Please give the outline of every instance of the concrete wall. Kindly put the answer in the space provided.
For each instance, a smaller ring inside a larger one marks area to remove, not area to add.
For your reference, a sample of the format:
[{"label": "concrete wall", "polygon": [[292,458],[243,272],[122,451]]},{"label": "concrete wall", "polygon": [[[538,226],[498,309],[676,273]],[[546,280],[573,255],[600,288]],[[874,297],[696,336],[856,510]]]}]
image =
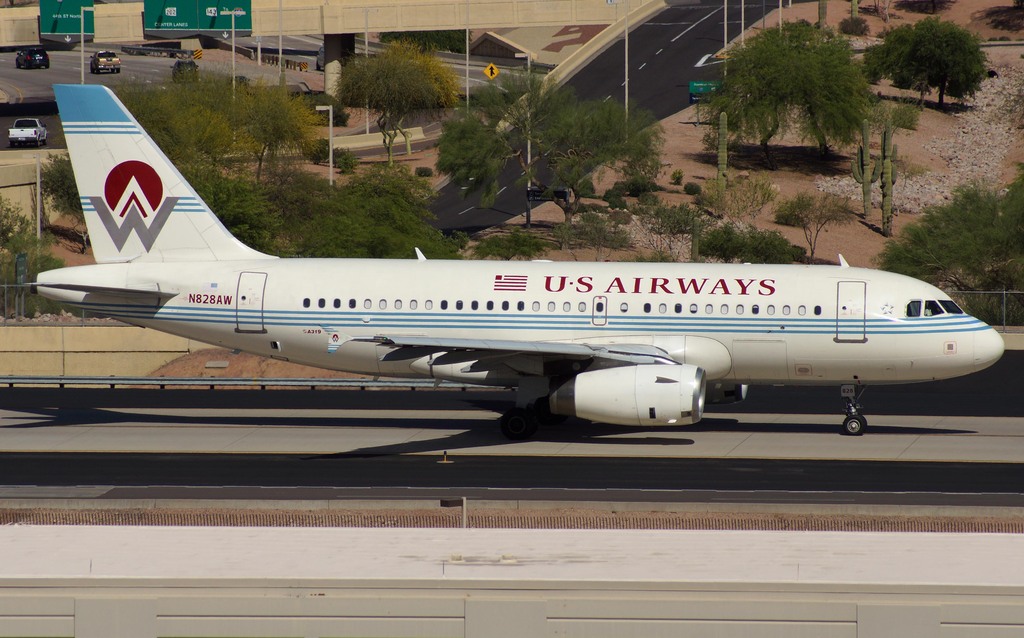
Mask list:
[{"label": "concrete wall", "polygon": [[200,581],[103,580],[20,583],[16,578],[0,581],[0,636],[99,638],[298,636],[309,638],[351,636],[512,638],[553,636],[587,638],[714,636],[718,638],[975,638],[1024,635],[1024,592],[1018,589],[926,587],[882,588],[852,585],[692,584],[634,583],[582,584],[503,581],[474,583],[312,582],[225,583]]},{"label": "concrete wall", "polygon": [[[39,155],[44,166],[48,157],[55,154],[66,154],[66,150],[52,150],[44,148],[38,149],[25,148],[22,152],[15,151],[4,155],[0,163],[0,196],[17,208],[27,217],[34,219],[36,212],[36,162],[34,156]],[[53,215],[48,211],[44,201],[42,212],[45,218],[49,220],[53,220]]]},{"label": "concrete wall", "polygon": [[[51,326],[9,325],[0,328],[0,376],[141,376],[146,375],[167,363],[194,350],[209,347],[189,340],[147,329],[117,325]],[[4,635],[0,627],[0,638]]]}]

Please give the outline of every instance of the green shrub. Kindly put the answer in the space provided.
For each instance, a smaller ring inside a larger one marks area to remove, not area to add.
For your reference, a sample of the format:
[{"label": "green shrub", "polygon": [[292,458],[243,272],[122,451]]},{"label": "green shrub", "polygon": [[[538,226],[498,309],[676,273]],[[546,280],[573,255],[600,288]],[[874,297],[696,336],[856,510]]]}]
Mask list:
[{"label": "green shrub", "polygon": [[862,36],[868,35],[869,29],[867,22],[864,18],[858,17],[849,17],[842,20],[839,25],[839,32],[847,35]]},{"label": "green shrub", "polygon": [[741,230],[732,224],[724,224],[706,232],[701,239],[701,253],[728,262],[771,263],[790,263],[804,259],[805,250],[792,244],[776,231],[764,231],[754,228]]},{"label": "green shrub", "polygon": [[428,166],[419,166],[415,168],[415,176],[420,177],[428,178],[433,176],[434,172],[432,168]]},{"label": "green shrub", "polygon": [[683,189],[685,194],[693,196],[698,196],[701,194],[702,190],[701,186],[695,182],[686,182]]},{"label": "green shrub", "polygon": [[315,164],[326,164],[329,159],[329,144],[327,139],[316,139],[309,143],[305,148],[304,156],[306,160]]},{"label": "green shrub", "polygon": [[774,219],[775,223],[786,226],[795,227],[803,227],[803,220],[799,213],[795,211],[780,207],[774,214]]},{"label": "green shrub", "polygon": [[657,195],[651,192],[644,192],[639,195],[638,199],[638,203],[642,205],[649,206],[654,206],[659,204],[660,200]]},{"label": "green shrub", "polygon": [[335,156],[334,161],[336,170],[344,174],[349,174],[354,172],[359,163],[359,159],[355,156],[353,152],[347,149],[335,149]]},{"label": "green shrub", "polygon": [[671,184],[676,186],[681,185],[684,174],[681,169],[675,169],[671,174]]}]

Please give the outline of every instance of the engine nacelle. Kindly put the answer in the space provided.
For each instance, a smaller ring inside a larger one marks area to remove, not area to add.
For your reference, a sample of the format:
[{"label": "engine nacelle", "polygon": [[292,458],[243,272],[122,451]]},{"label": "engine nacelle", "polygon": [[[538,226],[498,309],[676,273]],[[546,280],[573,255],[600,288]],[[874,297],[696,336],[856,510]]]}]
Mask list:
[{"label": "engine nacelle", "polygon": [[706,403],[718,405],[725,404],[737,403],[742,401],[746,398],[749,386],[745,384],[740,384],[721,382],[715,382],[707,383],[706,398]]},{"label": "engine nacelle", "polygon": [[646,426],[686,425],[698,422],[702,417],[705,399],[705,375],[703,369],[690,365],[637,365],[581,372],[550,394],[550,408],[553,413],[584,418],[592,421],[623,425]]}]

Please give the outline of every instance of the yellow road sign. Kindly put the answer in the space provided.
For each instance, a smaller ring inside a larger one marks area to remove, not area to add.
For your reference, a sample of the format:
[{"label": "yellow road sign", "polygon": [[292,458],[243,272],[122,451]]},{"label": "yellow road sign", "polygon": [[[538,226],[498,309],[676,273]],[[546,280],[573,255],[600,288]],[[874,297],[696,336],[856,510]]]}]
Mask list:
[{"label": "yellow road sign", "polygon": [[492,63],[483,69],[483,73],[491,80],[495,79],[500,73],[499,69]]}]

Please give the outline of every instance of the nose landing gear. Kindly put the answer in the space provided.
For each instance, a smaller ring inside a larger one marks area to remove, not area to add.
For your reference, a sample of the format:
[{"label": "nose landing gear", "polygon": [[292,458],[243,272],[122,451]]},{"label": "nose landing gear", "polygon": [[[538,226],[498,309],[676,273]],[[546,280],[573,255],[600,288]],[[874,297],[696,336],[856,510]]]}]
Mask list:
[{"label": "nose landing gear", "polygon": [[863,388],[859,394],[856,391],[856,386],[852,385],[843,385],[841,388],[841,395],[844,401],[845,405],[844,409],[847,415],[843,422],[843,428],[842,432],[844,435],[859,436],[863,434],[867,424],[865,417],[859,412],[862,408],[859,400],[866,388]]}]

